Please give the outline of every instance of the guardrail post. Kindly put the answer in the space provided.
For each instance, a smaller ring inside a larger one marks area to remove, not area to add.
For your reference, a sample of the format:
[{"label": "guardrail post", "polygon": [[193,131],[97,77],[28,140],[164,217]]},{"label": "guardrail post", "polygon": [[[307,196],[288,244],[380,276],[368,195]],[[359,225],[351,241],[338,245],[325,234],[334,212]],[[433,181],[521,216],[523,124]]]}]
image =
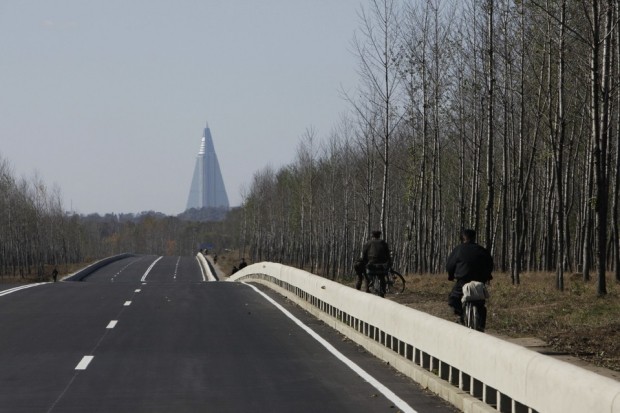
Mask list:
[{"label": "guardrail post", "polygon": [[440,362],[441,361],[436,358],[431,356],[430,359],[430,366],[429,370],[434,373],[438,375],[439,375],[439,370],[440,366],[439,364]]},{"label": "guardrail post", "polygon": [[449,366],[449,372],[448,379],[449,383],[453,385],[458,387],[459,385],[460,371],[452,366]]},{"label": "guardrail post", "polygon": [[493,406],[497,406],[498,393],[497,390],[487,385],[483,385],[483,397],[482,399],[485,403]]},{"label": "guardrail post", "polygon": [[471,388],[471,377],[463,372],[464,371],[459,371],[459,389],[465,392],[470,392]]},{"label": "guardrail post", "polygon": [[470,395],[481,400],[483,400],[483,383],[479,381],[472,377],[470,377],[471,381],[470,388]]},{"label": "guardrail post", "polygon": [[517,400],[512,400],[512,413],[533,413],[533,410],[516,401]]},{"label": "guardrail post", "polygon": [[497,393],[498,395],[498,404],[497,408],[499,412],[506,413],[512,413],[513,408],[512,399],[508,396],[498,391]]},{"label": "guardrail post", "polygon": [[405,357],[409,360],[413,361],[415,364],[414,355],[415,350],[413,346],[409,344],[406,344],[406,353]]},{"label": "guardrail post", "polygon": [[431,369],[431,356],[426,353],[422,352],[421,357],[421,362],[422,360],[421,367],[423,368],[430,371]]},{"label": "guardrail post", "polygon": [[444,380],[449,380],[450,378],[450,366],[440,360],[439,362],[439,366],[438,373],[439,377]]}]

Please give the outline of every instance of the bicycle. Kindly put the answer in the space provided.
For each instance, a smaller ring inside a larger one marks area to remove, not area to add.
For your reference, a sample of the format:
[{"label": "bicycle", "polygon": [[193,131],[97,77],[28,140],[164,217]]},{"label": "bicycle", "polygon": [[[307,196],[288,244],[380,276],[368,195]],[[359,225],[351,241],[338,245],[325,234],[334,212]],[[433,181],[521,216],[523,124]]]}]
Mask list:
[{"label": "bicycle", "polygon": [[484,283],[476,281],[471,281],[463,286],[463,296],[462,300],[463,306],[463,323],[466,327],[483,332],[485,327],[486,311],[486,301],[489,297],[488,291]]},{"label": "bicycle", "polygon": [[404,277],[398,272],[391,268],[390,269],[386,279],[386,293],[392,293],[399,294],[404,292],[406,283]]},{"label": "bicycle", "polygon": [[[367,270],[366,274],[370,292],[376,295],[383,297],[388,293],[398,294],[404,292],[406,283],[404,277],[398,272],[390,268],[386,272],[385,268],[379,268],[375,267]],[[381,285],[381,279],[380,275],[384,275],[384,286]]]}]

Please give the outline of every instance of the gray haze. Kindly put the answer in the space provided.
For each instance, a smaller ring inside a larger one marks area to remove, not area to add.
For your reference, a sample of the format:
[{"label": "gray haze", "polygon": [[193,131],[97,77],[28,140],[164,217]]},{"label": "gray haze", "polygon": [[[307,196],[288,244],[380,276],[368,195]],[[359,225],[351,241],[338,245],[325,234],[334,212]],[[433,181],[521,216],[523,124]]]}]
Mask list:
[{"label": "gray haze", "polygon": [[356,60],[350,50],[351,39],[359,21],[360,0],[245,0],[198,1],[126,0],[87,1],[81,0],[6,1],[0,3],[0,156],[12,163],[16,175],[30,177],[37,172],[47,184],[60,186],[66,207],[80,213],[135,212],[154,210],[174,215],[184,210],[204,126],[208,121],[231,205],[240,205],[242,188],[248,185],[254,172],[267,165],[278,167],[293,160],[299,139],[310,126],[316,129],[320,138],[326,136],[348,106],[339,92],[357,85]]}]

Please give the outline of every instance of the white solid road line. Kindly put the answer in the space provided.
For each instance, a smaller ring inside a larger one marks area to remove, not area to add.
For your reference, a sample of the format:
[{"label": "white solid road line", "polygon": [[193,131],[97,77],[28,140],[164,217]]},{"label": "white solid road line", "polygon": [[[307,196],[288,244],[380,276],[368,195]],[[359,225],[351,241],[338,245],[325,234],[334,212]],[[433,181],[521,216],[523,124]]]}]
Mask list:
[{"label": "white solid road line", "polygon": [[417,413],[417,411],[410,406],[389,389],[368,373],[340,352],[313,330],[304,324],[297,318],[273,299],[254,286],[243,282],[252,288],[270,302],[323,346],[337,358],[350,368],[362,378],[384,395],[388,399],[394,403],[403,413]]},{"label": "white solid road line", "polygon": [[106,328],[108,329],[112,329],[117,325],[118,321],[119,320],[112,320],[107,326]]},{"label": "white solid road line", "polygon": [[76,370],[86,370],[86,369],[91,361],[93,360],[94,356],[84,356],[80,362],[78,364],[75,369]]},{"label": "white solid road line", "polygon": [[21,286],[16,287],[2,291],[0,291],[0,297],[3,296],[25,289],[34,287],[46,284],[49,284],[47,283],[36,283],[34,284],[29,284]]},{"label": "white solid road line", "polygon": [[143,283],[146,279],[146,278],[151,270],[159,260],[163,258],[163,256],[161,256],[158,258],[151,264],[142,277],[141,280]]},{"label": "white solid road line", "polygon": [[173,275],[173,279],[175,279],[176,281],[178,270],[179,264],[181,257],[179,256],[175,266],[174,274]]}]

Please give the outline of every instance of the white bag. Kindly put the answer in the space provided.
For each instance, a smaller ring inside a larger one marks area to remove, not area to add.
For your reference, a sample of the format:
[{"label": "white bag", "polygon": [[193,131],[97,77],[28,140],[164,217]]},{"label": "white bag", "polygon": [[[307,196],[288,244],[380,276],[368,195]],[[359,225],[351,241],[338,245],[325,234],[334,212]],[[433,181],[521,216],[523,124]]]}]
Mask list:
[{"label": "white bag", "polygon": [[464,303],[468,301],[480,301],[485,300],[489,298],[489,294],[485,284],[481,282],[475,281],[471,281],[463,286],[463,296],[461,301]]}]

